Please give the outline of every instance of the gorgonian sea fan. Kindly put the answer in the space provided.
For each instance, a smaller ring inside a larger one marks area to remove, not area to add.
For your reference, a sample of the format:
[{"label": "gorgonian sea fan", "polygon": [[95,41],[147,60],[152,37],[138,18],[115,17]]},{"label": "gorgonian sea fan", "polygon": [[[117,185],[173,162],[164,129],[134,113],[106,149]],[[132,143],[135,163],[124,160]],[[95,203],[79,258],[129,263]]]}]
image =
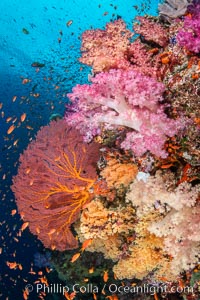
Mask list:
[{"label": "gorgonian sea fan", "polygon": [[99,153],[99,145],[93,142],[89,144],[84,143],[79,131],[66,124],[63,119],[58,121],[53,121],[47,126],[42,127],[36,136],[36,140],[31,142],[28,147],[20,157],[20,164],[17,175],[13,179],[12,189],[15,195],[19,212],[24,220],[29,222],[30,231],[37,236],[41,240],[45,247],[62,251],[68,249],[73,249],[78,247],[78,242],[72,233],[70,227],[77,219],[84,204],[88,203],[92,197],[91,188],[96,180],[96,168],[95,168]]},{"label": "gorgonian sea fan", "polygon": [[66,121],[71,125],[79,129],[84,136],[86,141],[91,141],[94,136],[100,134],[102,129],[113,129],[119,126],[124,126],[130,129],[125,139],[120,146],[125,149],[131,149],[136,155],[140,156],[148,150],[158,156],[165,157],[166,153],[163,149],[167,136],[173,136],[177,132],[179,125],[177,121],[168,118],[164,111],[164,105],[160,103],[163,99],[162,95],[165,89],[164,84],[152,78],[139,73],[137,71],[113,70],[106,72],[101,72],[91,79],[92,85],[76,85],[68,96],[72,103],[71,107],[67,105],[65,117]]}]

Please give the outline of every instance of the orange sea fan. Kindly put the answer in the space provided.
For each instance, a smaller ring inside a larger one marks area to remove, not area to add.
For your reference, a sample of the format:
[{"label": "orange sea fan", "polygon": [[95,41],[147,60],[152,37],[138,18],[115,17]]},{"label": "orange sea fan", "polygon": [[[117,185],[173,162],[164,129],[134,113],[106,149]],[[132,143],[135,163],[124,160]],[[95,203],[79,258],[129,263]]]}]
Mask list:
[{"label": "orange sea fan", "polygon": [[91,200],[92,196],[91,188],[96,180],[96,163],[98,159],[99,151],[99,145],[95,143],[86,144],[82,142],[82,137],[78,131],[68,126],[63,120],[50,122],[50,125],[43,127],[38,133],[35,141],[31,142],[28,147],[20,157],[20,164],[17,175],[13,179],[13,184],[12,189],[15,194],[18,208],[20,213],[25,221],[29,221],[29,227],[31,232],[37,235],[45,247],[62,251],[68,249],[73,249],[78,247],[78,241],[72,234],[70,226],[76,221],[83,206]]}]

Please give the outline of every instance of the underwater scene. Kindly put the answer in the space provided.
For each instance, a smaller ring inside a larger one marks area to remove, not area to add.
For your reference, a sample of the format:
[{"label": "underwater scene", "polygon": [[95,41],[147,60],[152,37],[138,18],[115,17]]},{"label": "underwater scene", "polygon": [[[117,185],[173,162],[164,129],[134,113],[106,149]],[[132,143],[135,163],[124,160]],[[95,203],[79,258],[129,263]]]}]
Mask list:
[{"label": "underwater scene", "polygon": [[91,0],[0,0],[0,62],[1,78],[0,101],[0,194],[1,198],[0,221],[0,299],[5,300],[108,300],[200,300],[200,0]]}]

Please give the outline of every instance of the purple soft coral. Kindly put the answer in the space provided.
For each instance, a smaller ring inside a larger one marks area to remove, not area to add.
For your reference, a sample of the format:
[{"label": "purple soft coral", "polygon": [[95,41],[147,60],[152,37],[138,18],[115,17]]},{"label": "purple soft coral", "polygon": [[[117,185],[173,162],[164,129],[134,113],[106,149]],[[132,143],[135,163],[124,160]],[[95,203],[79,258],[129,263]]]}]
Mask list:
[{"label": "purple soft coral", "polygon": [[182,46],[186,47],[186,49],[195,53],[199,53],[200,51],[200,4],[197,5],[193,7],[197,9],[193,12],[192,16],[189,15],[185,17],[184,23],[183,25],[183,29],[180,30],[177,35],[177,40],[180,46]]},{"label": "purple soft coral", "polygon": [[166,139],[166,135],[173,136],[177,131],[177,121],[168,118],[164,112],[164,106],[160,102],[163,100],[162,95],[164,91],[164,84],[158,82],[154,79],[134,71],[114,70],[108,72],[100,73],[91,79],[92,85],[78,85],[73,88],[73,93],[67,94],[73,105],[78,106],[74,113],[67,112],[65,117],[67,122],[81,131],[84,135],[88,143],[95,135],[100,134],[102,128],[113,129],[122,126],[128,127],[130,131],[121,145],[122,148],[131,149],[135,154],[140,156],[148,150],[158,156],[165,157],[167,153],[163,150],[163,146]]}]

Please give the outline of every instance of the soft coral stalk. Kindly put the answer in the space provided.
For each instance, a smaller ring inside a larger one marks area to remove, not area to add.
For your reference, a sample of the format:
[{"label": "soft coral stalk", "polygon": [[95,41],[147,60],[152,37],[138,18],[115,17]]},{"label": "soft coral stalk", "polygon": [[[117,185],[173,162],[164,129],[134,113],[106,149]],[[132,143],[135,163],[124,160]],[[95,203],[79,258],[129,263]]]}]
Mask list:
[{"label": "soft coral stalk", "polygon": [[130,131],[121,145],[122,148],[130,149],[137,155],[141,155],[148,150],[158,156],[166,157],[166,152],[162,149],[167,136],[173,136],[177,131],[176,127],[177,123],[173,120],[168,118],[164,111],[164,106],[160,102],[163,100],[162,95],[164,91],[164,85],[153,78],[140,74],[135,71],[111,70],[108,72],[100,73],[91,79],[92,85],[78,85],[73,88],[73,92],[67,95],[72,103],[72,108],[75,112],[66,111],[66,121],[80,130],[84,135],[86,141],[90,141],[94,136],[101,133],[102,128],[107,129],[114,129],[120,126],[128,127]]}]

